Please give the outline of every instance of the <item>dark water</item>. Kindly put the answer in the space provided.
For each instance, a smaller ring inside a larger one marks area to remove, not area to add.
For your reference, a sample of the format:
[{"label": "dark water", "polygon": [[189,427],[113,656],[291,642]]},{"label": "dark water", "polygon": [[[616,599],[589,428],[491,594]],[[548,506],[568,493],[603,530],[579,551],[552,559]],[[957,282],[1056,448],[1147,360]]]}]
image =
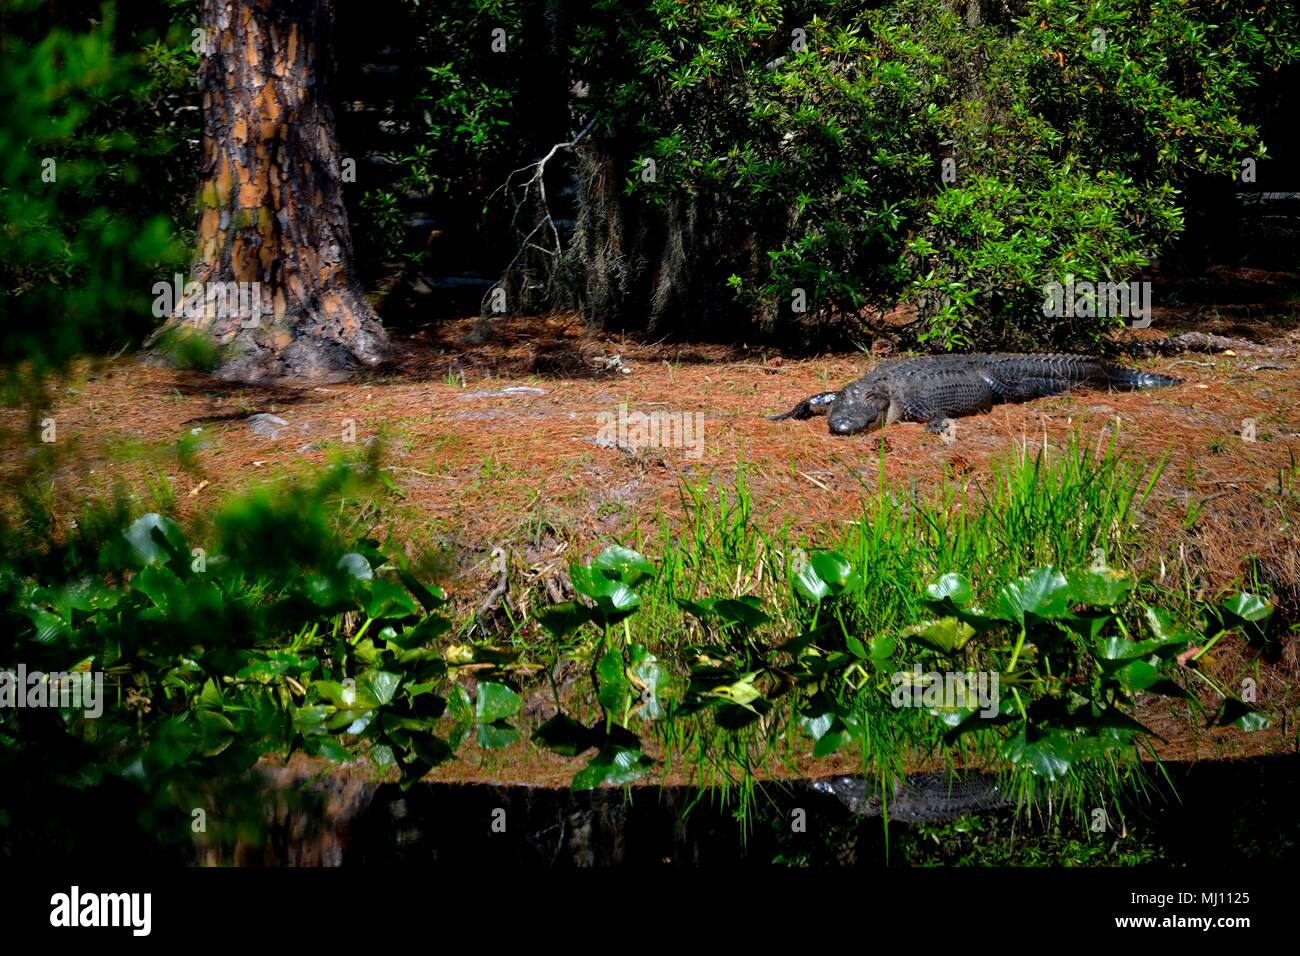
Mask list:
[{"label": "dark water", "polygon": [[[154,864],[349,866],[449,864],[476,867],[547,867],[755,863],[824,866],[883,866],[983,864],[1191,865],[1300,862],[1300,757],[1292,755],[1228,762],[1164,765],[1179,798],[1129,806],[1100,833],[1075,818],[1048,824],[1016,815],[987,780],[973,777],[954,789],[938,777],[913,777],[907,786],[885,795],[849,777],[764,785],[753,796],[745,823],[736,820],[734,803],[684,786],[578,792],[540,787],[429,783],[402,790],[396,785],[376,785],[356,776],[267,769],[246,780],[194,791],[182,802],[205,809],[205,832],[193,832],[192,811],[130,807],[122,794],[84,793],[80,805],[34,807],[27,819],[12,819],[4,847],[10,862],[30,854],[84,858],[96,854]],[[888,829],[882,824],[882,801],[892,809]]]},{"label": "dark water", "polygon": [[[522,787],[428,786],[405,792],[382,786],[352,822],[340,861],[343,865],[444,862],[532,866],[774,863],[874,866],[960,862],[947,853],[954,843],[1017,840],[1036,847],[1045,836],[1007,810],[983,810],[977,832],[963,836],[961,827],[943,826],[943,819],[991,802],[971,788],[937,795],[933,785],[910,802],[896,799],[888,834],[880,818],[880,795],[859,782],[842,778],[765,787],[759,794],[745,834],[730,810],[684,787],[578,793]],[[1095,845],[1087,863],[1125,862],[1107,848],[1138,840],[1150,850],[1146,862],[1199,863],[1300,860],[1300,823],[1297,818],[1300,759],[1285,757],[1236,762],[1165,765],[1182,800],[1127,809],[1122,823],[1112,820],[1104,833],[1094,833],[1087,825],[1063,824],[1078,843]],[[1005,853],[995,858],[967,858],[963,862],[1007,862]]]},{"label": "dark water", "polygon": [[[656,787],[580,792],[521,786],[427,784],[404,791],[394,785],[378,786],[367,796],[357,792],[358,806],[337,834],[335,863],[346,865],[450,863],[477,866],[603,866],[678,863],[690,864],[779,863],[875,866],[958,862],[948,853],[953,843],[1016,840],[1037,847],[1047,835],[997,805],[999,796],[977,781],[953,790],[931,778],[915,778],[911,790],[889,795],[893,818],[887,833],[880,817],[881,795],[857,780],[829,778],[766,786],[757,793],[745,828],[737,821],[732,808],[691,788]],[[1164,765],[1181,800],[1128,808],[1100,834],[1083,824],[1063,824],[1060,831],[1098,852],[1084,858],[1091,863],[1132,862],[1117,852],[1137,839],[1148,851],[1146,862],[1199,863],[1300,860],[1300,823],[1295,812],[1300,785],[1300,757],[1277,757],[1246,761]],[[941,826],[947,820],[983,806],[977,832],[961,836],[962,827]]]}]

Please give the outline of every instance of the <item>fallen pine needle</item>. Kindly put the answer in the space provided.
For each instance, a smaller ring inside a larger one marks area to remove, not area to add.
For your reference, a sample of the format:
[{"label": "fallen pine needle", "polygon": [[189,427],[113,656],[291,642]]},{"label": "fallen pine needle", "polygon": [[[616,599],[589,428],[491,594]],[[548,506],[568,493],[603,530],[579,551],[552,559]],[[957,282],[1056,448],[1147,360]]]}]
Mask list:
[{"label": "fallen pine needle", "polygon": [[825,484],[809,475],[802,472],[796,469],[796,473],[810,482],[824,490],[830,491],[831,489]]}]

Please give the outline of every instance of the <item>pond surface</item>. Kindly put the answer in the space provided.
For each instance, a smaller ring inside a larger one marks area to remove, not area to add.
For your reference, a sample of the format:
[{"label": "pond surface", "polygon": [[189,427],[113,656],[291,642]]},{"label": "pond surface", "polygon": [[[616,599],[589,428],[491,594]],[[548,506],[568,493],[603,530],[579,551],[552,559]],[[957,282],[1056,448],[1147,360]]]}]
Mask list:
[{"label": "pond surface", "polygon": [[183,794],[156,794],[157,804],[142,806],[137,790],[105,786],[81,792],[22,790],[24,809],[0,829],[0,861],[130,861],[132,866],[385,866],[538,867],[771,864],[824,866],[1025,865],[1129,866],[1147,864],[1217,866],[1300,863],[1300,755],[1289,755],[1214,762],[1164,764],[1176,798],[1150,765],[1152,800],[1108,811],[1101,829],[1093,812],[1056,818],[1016,811],[990,778],[967,776],[954,785],[944,776],[918,774],[884,794],[860,779],[841,776],[760,784],[750,796],[745,821],[736,819],[736,799],[677,785],[577,791],[539,786],[428,782],[402,790],[397,784],[376,784],[354,769],[322,769],[314,766],[264,767],[245,778],[194,786]]},{"label": "pond surface", "polygon": [[328,776],[304,780],[278,770],[261,833],[248,832],[233,846],[222,837],[202,855],[207,863],[369,866],[391,864],[541,867],[759,863],[874,866],[979,863],[1080,863],[1088,865],[1129,865],[1148,862],[1197,864],[1300,861],[1300,824],[1295,813],[1300,757],[1286,756],[1224,762],[1164,765],[1179,798],[1112,811],[1103,831],[1071,817],[1054,825],[1016,815],[990,779],[969,775],[953,785],[938,775],[918,775],[885,796],[859,779],[838,777],[760,785],[744,826],[718,797],[687,787],[639,787],[578,792],[544,787],[431,783],[402,788]]}]

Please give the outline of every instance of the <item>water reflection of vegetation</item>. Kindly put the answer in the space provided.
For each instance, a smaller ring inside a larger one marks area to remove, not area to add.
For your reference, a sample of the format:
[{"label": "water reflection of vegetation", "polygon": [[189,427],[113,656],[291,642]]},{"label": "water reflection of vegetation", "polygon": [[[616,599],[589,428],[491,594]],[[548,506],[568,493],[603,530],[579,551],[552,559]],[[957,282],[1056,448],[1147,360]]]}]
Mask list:
[{"label": "water reflection of vegetation", "polygon": [[[891,864],[905,866],[1144,866],[1167,861],[1167,855],[1161,847],[1138,835],[1116,836],[1080,835],[1063,828],[1026,827],[1012,814],[1002,814],[964,817],[943,823],[919,824],[893,829],[889,855]],[[814,856],[806,851],[778,855],[773,862],[793,866],[811,865]],[[855,846],[851,826],[843,826],[828,834],[828,840],[837,842],[842,849]],[[854,854],[854,862],[872,863],[871,859],[862,860],[860,850]]]}]

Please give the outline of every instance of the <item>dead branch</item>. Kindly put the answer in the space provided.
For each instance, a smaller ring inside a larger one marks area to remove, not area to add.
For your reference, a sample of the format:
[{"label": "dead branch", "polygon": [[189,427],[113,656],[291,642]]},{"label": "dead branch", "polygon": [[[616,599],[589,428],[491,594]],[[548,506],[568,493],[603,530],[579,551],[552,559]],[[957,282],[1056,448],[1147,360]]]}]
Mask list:
[{"label": "dead branch", "polygon": [[498,574],[498,579],[496,584],[488,594],[475,612],[475,621],[481,630],[486,630],[486,616],[495,610],[507,593],[509,588],[507,555],[504,549],[499,546],[492,549],[491,556],[494,562],[494,569]]},{"label": "dead branch", "polygon": [[[523,193],[516,204],[510,222],[517,233],[524,234],[519,222],[523,210],[527,207],[530,194],[536,193],[536,203],[541,218],[523,237],[517,252],[503,272],[500,282],[486,291],[480,303],[480,315],[486,315],[485,305],[493,289],[505,282],[527,251],[531,249],[559,260],[563,253],[562,243],[549,209],[544,179],[547,165],[559,152],[576,148],[590,133],[597,121],[593,118],[572,140],[554,144],[541,159],[511,172],[503,183],[488,198],[489,204],[500,192],[508,193],[515,184],[516,177],[532,172],[522,184]],[[551,249],[537,244],[534,239],[543,232],[548,232],[555,248]]]}]

